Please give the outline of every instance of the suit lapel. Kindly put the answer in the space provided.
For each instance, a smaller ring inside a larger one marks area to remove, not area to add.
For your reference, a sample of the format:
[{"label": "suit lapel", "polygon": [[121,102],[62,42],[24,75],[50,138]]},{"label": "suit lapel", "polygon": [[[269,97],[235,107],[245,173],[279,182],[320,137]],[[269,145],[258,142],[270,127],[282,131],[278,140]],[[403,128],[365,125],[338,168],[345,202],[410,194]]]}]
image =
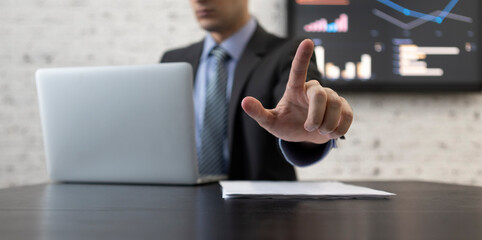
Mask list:
[{"label": "suit lapel", "polygon": [[203,50],[204,42],[205,41],[201,41],[197,43],[188,48],[188,52],[186,54],[186,59],[188,63],[190,63],[193,68],[193,73],[194,77],[193,84],[194,84],[196,78],[198,67],[199,67],[200,59]]},{"label": "suit lapel", "polygon": [[228,111],[228,136],[230,153],[232,153],[233,145],[235,122],[236,114],[240,112],[239,110],[241,101],[241,97],[243,90],[255,68],[261,60],[266,51],[266,42],[269,35],[258,25],[251,39],[248,43],[236,67]]}]

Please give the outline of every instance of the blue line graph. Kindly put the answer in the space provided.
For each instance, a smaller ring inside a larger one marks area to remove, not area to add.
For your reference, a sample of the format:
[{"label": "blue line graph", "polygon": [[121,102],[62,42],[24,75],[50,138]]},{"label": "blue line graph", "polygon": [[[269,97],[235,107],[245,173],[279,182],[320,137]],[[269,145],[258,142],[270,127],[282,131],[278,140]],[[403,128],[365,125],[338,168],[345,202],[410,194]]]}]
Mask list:
[{"label": "blue line graph", "polygon": [[390,0],[376,0],[379,2],[397,11],[402,13],[407,16],[411,16],[413,17],[435,22],[439,24],[441,24],[443,21],[458,2],[460,0],[451,0],[444,9],[440,13],[437,17],[432,15],[419,12],[408,9],[395,3]]}]

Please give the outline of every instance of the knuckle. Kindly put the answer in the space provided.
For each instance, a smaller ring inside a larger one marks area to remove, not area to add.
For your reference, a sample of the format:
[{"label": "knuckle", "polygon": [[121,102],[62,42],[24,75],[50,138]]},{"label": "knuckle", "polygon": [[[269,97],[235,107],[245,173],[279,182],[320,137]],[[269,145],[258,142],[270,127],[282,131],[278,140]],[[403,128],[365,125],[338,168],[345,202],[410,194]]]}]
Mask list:
[{"label": "knuckle", "polygon": [[345,112],[342,112],[342,118],[345,119],[346,122],[350,123],[352,122],[354,117],[352,112],[347,111],[343,111]]},{"label": "knuckle", "polygon": [[328,106],[331,108],[332,108],[336,109],[341,108],[342,104],[342,102],[340,98],[338,97],[334,99],[332,99],[328,102]]},{"label": "knuckle", "polygon": [[328,107],[338,109],[339,107],[340,109],[343,104],[343,100],[335,91],[330,88],[325,88],[325,90],[327,94],[328,100],[328,104],[327,102]]},{"label": "knuckle", "polygon": [[302,75],[306,73],[304,70],[296,67],[293,67],[292,69],[292,73],[296,75]]},{"label": "knuckle", "polygon": [[322,90],[324,89],[318,88],[313,92],[313,97],[314,97],[320,101],[323,101],[327,99],[327,96],[325,91]]},{"label": "knuckle", "polygon": [[338,137],[345,135],[348,131],[348,129],[344,129],[338,128],[340,129],[336,129],[334,132],[334,136],[335,135]]},{"label": "knuckle", "polygon": [[314,86],[318,84],[319,86],[319,82],[316,80],[311,80],[306,83],[310,86]]},{"label": "knuckle", "polygon": [[327,93],[331,95],[337,95],[335,91],[332,89],[328,87],[326,87],[324,88]]},{"label": "knuckle", "polygon": [[315,100],[319,102],[323,102],[327,100],[327,94],[320,85],[316,86],[312,86],[309,90],[309,94],[311,98],[312,97]]}]

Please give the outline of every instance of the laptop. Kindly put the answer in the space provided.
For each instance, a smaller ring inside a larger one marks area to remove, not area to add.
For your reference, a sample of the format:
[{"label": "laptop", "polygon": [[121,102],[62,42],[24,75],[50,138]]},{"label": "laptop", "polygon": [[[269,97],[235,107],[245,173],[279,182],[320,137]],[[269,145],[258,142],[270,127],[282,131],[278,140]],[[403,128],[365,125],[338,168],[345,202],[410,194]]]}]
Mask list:
[{"label": "laptop", "polygon": [[197,184],[225,179],[226,175],[201,176],[198,171],[196,152],[192,87],[192,67],[186,63],[166,63],[153,65],[40,69],[36,73],[36,80],[48,173],[53,181],[71,182],[174,184]]}]

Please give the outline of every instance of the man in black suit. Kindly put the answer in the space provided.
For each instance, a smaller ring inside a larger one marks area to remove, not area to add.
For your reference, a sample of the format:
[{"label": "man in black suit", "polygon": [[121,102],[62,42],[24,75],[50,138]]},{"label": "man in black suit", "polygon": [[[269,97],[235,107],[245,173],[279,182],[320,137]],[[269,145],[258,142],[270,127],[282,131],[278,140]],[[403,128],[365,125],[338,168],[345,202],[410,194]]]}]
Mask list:
[{"label": "man in black suit", "polygon": [[353,117],[353,113],[347,101],[331,89],[322,87],[320,74],[317,70],[313,53],[313,44],[312,40],[295,41],[279,38],[266,32],[249,14],[247,0],[190,0],[191,4],[199,24],[209,33],[204,40],[187,47],[166,52],[160,62],[187,62],[192,65],[195,73],[194,98],[202,104],[195,102],[197,135],[202,134],[203,127],[202,123],[203,113],[200,109],[205,109],[206,84],[210,81],[209,68],[212,55],[210,50],[220,46],[226,49],[229,57],[225,64],[228,76],[226,96],[227,102],[227,131],[223,154],[226,165],[225,169],[230,179],[271,180],[296,180],[296,175],[292,165],[303,166],[309,165],[324,157],[335,144],[334,140],[344,135],[350,127]]}]

